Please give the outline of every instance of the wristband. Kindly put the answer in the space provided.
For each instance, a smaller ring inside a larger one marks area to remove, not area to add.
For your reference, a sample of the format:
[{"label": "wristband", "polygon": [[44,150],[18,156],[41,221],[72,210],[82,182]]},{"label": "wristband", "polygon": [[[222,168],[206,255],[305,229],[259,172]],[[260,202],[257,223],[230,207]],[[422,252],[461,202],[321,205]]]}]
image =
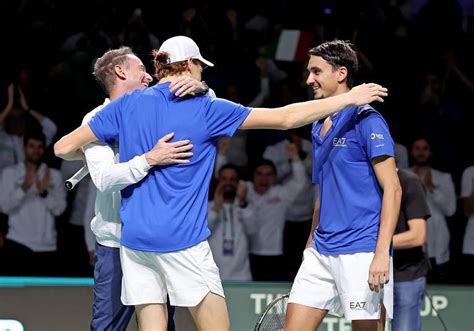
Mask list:
[{"label": "wristband", "polygon": [[209,91],[209,86],[204,82],[206,81],[202,81],[200,82],[204,85],[204,89],[200,91],[195,93],[197,97],[198,96],[202,96],[206,95]]}]

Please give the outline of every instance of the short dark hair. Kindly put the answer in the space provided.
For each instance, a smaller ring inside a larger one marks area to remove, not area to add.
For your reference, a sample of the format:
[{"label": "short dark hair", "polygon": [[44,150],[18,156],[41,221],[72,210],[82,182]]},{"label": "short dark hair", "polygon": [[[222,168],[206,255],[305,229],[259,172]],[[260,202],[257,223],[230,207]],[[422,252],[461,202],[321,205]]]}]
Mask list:
[{"label": "short dark hair", "polygon": [[353,48],[351,43],[347,41],[339,40],[335,40],[333,41],[325,42],[309,50],[309,55],[321,57],[335,69],[342,67],[347,67],[347,77],[346,82],[348,87],[351,88],[354,86],[355,77],[358,71],[358,62],[357,55]]},{"label": "short dark hair", "polygon": [[26,131],[23,138],[23,144],[25,145],[27,144],[29,140],[35,140],[40,141],[42,142],[44,147],[46,147],[46,138],[44,134],[41,131],[37,130],[33,130],[29,131]]},{"label": "short dark hair", "polygon": [[270,166],[276,175],[277,175],[277,169],[273,161],[266,159],[259,159],[255,164],[253,173],[255,174],[256,169],[261,166]]},{"label": "short dark hair", "polygon": [[218,172],[218,176],[220,176],[223,170],[229,169],[234,170],[237,174],[237,176],[240,180],[240,177],[239,170],[237,166],[231,163],[226,163],[228,164],[225,164],[220,168]]},{"label": "short dark hair", "polygon": [[115,74],[114,67],[117,65],[126,65],[128,61],[128,55],[135,55],[130,47],[123,46],[119,48],[107,51],[103,56],[97,59],[94,66],[94,70],[93,74],[99,84],[108,95],[111,89],[115,83]]}]

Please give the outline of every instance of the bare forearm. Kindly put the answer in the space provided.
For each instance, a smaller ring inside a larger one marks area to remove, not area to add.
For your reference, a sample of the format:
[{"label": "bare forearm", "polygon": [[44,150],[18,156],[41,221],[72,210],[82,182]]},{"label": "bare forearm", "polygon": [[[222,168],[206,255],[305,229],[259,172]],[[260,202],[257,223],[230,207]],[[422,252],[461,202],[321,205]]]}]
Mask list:
[{"label": "bare forearm", "polygon": [[76,160],[71,157],[77,157],[76,151],[85,145],[89,143],[97,140],[94,134],[87,124],[86,124],[71,132],[60,139],[54,146],[54,152],[56,156],[66,160]]},{"label": "bare forearm", "polygon": [[284,130],[299,127],[306,125],[335,113],[352,104],[351,99],[347,93],[321,100],[315,100],[304,102],[291,104],[283,107],[273,109],[265,108],[254,108],[250,115],[242,125],[241,128],[246,129],[256,129],[261,128],[276,129],[280,129]]},{"label": "bare forearm", "polygon": [[407,221],[408,227],[409,228],[407,231],[394,235],[393,240],[393,247],[396,249],[407,249],[416,247],[420,247],[424,245],[426,238],[426,220],[423,218],[414,218]]},{"label": "bare forearm", "polygon": [[401,190],[399,186],[394,185],[384,188],[383,198],[382,200],[381,217],[379,233],[375,253],[388,254],[398,219],[401,200]]},{"label": "bare forearm", "polygon": [[56,154],[56,155],[64,160],[69,161],[84,160],[84,155],[81,149],[78,149],[71,152],[63,154]]},{"label": "bare forearm", "polygon": [[[289,129],[303,126],[328,116],[343,109],[348,106],[355,105],[363,105],[376,101],[383,102],[383,97],[387,96],[387,89],[377,84],[369,83],[371,84],[363,84],[355,87],[346,93],[320,100],[316,100],[292,104],[279,108],[274,109],[256,108],[251,112],[241,126],[242,129],[262,129],[266,128],[273,129]],[[271,114],[267,113],[271,110]]]},{"label": "bare forearm", "polygon": [[395,235],[393,237],[393,248],[396,249],[407,249],[422,246],[423,244],[418,237],[417,234],[410,231],[406,231]]},{"label": "bare forearm", "polygon": [[349,94],[345,93],[328,99],[316,100],[297,104],[293,104],[283,107],[284,111],[286,111],[286,115],[285,128],[289,129],[291,128],[300,127],[309,124],[333,114],[352,104]]},{"label": "bare forearm", "polygon": [[409,248],[418,247],[418,241],[415,234],[414,234],[409,231],[405,232],[403,232],[393,236],[393,248],[396,249],[402,249]]},{"label": "bare forearm", "polygon": [[81,150],[77,150],[69,154],[64,156],[63,159],[65,160],[72,161],[83,160],[84,158],[83,154]]}]

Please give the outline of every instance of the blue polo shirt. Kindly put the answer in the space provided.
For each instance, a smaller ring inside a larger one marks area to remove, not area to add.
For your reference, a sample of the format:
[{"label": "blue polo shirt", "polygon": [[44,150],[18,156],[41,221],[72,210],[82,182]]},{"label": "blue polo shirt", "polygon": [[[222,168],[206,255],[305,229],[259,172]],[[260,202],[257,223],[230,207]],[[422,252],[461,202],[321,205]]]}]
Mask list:
[{"label": "blue polo shirt", "polygon": [[208,190],[215,163],[217,139],[222,136],[232,136],[249,114],[250,109],[223,99],[213,99],[207,96],[184,99],[176,97],[169,92],[169,83],[163,83],[127,94],[113,101],[94,116],[88,124],[100,142],[110,144],[119,141],[120,162],[125,162],[152,149],[159,139],[169,132],[175,132],[174,140],[190,139],[193,146],[193,155],[189,164],[157,167],[152,168],[143,180],[122,190],[122,203],[120,211],[122,223],[122,234],[121,243],[125,246],[136,250],[154,252],[171,252],[191,247],[206,239],[210,234],[207,224],[208,198]]},{"label": "blue polo shirt", "polygon": [[374,252],[377,240],[380,221],[382,198],[382,192],[370,161],[379,156],[394,156],[394,144],[390,134],[388,126],[382,116],[371,107],[367,105],[362,107],[349,107],[332,116],[333,124],[324,138],[320,139],[320,131],[324,121],[315,122],[312,129],[313,149],[313,182],[320,185],[320,196],[321,206],[319,216],[319,223],[314,235],[313,246],[318,252],[327,255],[349,254],[363,252]]}]

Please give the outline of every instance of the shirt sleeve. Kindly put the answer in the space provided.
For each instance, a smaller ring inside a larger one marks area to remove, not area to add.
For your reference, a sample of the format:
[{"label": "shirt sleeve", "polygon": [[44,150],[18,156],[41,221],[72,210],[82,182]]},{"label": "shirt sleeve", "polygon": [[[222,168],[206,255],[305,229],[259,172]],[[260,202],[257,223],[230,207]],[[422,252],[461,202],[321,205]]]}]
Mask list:
[{"label": "shirt sleeve", "polygon": [[214,205],[214,201],[213,200],[209,202],[208,207],[208,226],[212,233],[215,229],[216,229],[218,224],[220,221],[220,212],[221,211],[217,212],[213,209]]},{"label": "shirt sleeve", "polygon": [[246,208],[240,208],[240,206],[237,210],[240,214],[242,218],[243,222],[244,230],[247,235],[252,235],[258,232],[258,226],[256,226],[256,223],[254,215],[254,206],[251,204],[247,204]]},{"label": "shirt sleeve", "polygon": [[466,169],[463,173],[461,183],[461,192],[460,197],[462,198],[466,198],[470,196],[474,190],[474,167],[471,167]]},{"label": "shirt sleeve", "polygon": [[366,152],[370,160],[383,155],[394,157],[394,143],[389,131],[388,125],[380,114],[375,111],[366,111],[359,116],[358,130],[362,146]]},{"label": "shirt sleeve", "polygon": [[41,123],[42,129],[42,131],[45,136],[46,140],[46,145],[49,146],[53,140],[57,132],[57,127],[55,123],[50,119],[46,117],[44,117]]},{"label": "shirt sleeve", "polygon": [[403,144],[395,143],[395,154],[396,164],[399,169],[408,169],[409,167],[408,157],[408,153],[406,148]]},{"label": "shirt sleeve", "polygon": [[288,181],[284,184],[280,186],[283,190],[280,190],[280,195],[282,199],[286,202],[288,206],[297,198],[303,188],[305,184],[308,179],[306,173],[303,162],[300,160],[291,162],[292,170],[292,175]]},{"label": "shirt sleeve", "polygon": [[51,179],[47,189],[49,193],[45,199],[45,204],[47,208],[53,216],[60,216],[64,211],[66,207],[67,203],[66,197],[66,193],[60,172],[54,169],[50,169],[51,174],[50,177]]},{"label": "shirt sleeve", "polygon": [[407,179],[406,185],[403,189],[403,193],[405,196],[403,200],[405,205],[401,207],[405,210],[407,222],[412,219],[417,219],[422,218],[426,220],[431,216],[429,208],[427,202],[426,194],[420,179],[414,176]]},{"label": "shirt sleeve", "polygon": [[132,184],[137,183],[145,177],[151,167],[147,162],[144,155],[136,156],[127,162],[115,164],[115,154],[111,147],[102,144],[98,142],[94,142],[87,145],[83,148],[90,175],[94,184],[99,191],[104,192],[112,192],[119,191]]},{"label": "shirt sleeve", "polygon": [[223,136],[232,136],[241,125],[250,113],[251,109],[224,99],[216,98],[214,99],[208,98],[205,116],[206,116],[206,123],[210,138],[217,138]]},{"label": "shirt sleeve", "polygon": [[0,209],[3,213],[8,214],[21,205],[23,201],[26,196],[25,192],[20,188],[24,180],[24,176],[19,177],[15,173],[13,168],[7,168],[0,171],[0,187],[2,188],[0,191]]},{"label": "shirt sleeve", "polygon": [[432,192],[428,192],[427,196],[428,195],[432,202],[436,205],[443,215],[447,217],[451,217],[456,211],[456,196],[454,184],[452,177],[449,173],[436,173],[432,171],[433,183],[435,187]]},{"label": "shirt sleeve", "polygon": [[99,141],[105,144],[111,145],[118,140],[119,136],[120,129],[121,123],[121,115],[120,110],[125,98],[128,96],[123,94],[123,96],[115,100],[104,106],[102,110],[96,113],[88,123],[89,126]]}]

